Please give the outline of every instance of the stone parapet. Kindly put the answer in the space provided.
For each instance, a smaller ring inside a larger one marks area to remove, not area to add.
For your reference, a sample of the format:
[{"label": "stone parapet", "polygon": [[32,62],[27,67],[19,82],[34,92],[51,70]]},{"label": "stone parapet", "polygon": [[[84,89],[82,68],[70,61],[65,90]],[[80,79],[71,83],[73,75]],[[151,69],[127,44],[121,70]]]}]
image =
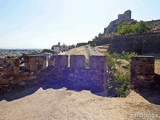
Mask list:
[{"label": "stone parapet", "polygon": [[52,58],[56,58],[54,60],[53,63],[55,62],[55,70],[53,71],[50,79],[55,82],[58,83],[63,83],[70,89],[84,90],[89,90],[94,93],[105,92],[106,76],[106,57],[104,56],[90,56],[90,64],[89,68],[86,68],[85,63],[85,56],[81,55],[71,55],[70,58],[70,67],[66,67],[68,66],[68,56],[64,55],[59,55],[56,57],[55,56],[51,58],[53,60]]}]

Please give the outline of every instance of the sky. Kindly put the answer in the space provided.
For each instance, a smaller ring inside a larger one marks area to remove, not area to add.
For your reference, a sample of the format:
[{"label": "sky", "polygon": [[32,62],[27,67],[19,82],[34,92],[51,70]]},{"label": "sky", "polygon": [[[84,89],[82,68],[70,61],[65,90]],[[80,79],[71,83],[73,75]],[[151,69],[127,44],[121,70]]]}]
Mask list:
[{"label": "sky", "polygon": [[19,48],[20,49],[28,49],[32,48],[43,49],[50,49],[52,45],[56,45],[59,41],[62,44],[70,45],[75,44],[82,42],[87,42],[92,39],[100,33],[104,33],[104,28],[108,26],[110,22],[118,18],[118,14],[122,14],[127,10],[132,10],[132,18],[139,21],[141,20],[145,21],[154,20],[160,19],[159,13],[160,9],[159,4],[160,6],[160,0],[0,0],[0,48],[15,49]]}]

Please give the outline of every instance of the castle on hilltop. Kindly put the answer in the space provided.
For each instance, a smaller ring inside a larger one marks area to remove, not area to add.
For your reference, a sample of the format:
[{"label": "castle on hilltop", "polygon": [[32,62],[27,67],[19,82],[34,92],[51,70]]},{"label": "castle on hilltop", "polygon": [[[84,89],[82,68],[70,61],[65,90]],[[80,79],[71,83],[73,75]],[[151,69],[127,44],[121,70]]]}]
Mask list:
[{"label": "castle on hilltop", "polygon": [[118,25],[124,22],[129,22],[134,20],[132,19],[131,18],[131,10],[128,10],[123,13],[125,14],[120,14],[118,15],[118,19],[115,20],[111,22],[110,23],[108,27],[104,28],[104,34],[112,33],[113,32],[117,32],[117,29]]}]

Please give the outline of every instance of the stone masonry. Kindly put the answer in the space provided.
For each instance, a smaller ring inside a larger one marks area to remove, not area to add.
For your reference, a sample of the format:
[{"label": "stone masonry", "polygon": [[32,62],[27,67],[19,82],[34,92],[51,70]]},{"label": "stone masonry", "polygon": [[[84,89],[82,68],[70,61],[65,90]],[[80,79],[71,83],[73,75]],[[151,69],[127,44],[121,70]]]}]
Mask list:
[{"label": "stone masonry", "polygon": [[131,35],[126,35],[120,36],[116,36],[111,39],[110,45],[108,49],[109,52],[112,53],[116,52],[121,54],[123,50],[124,51],[129,52],[133,52],[133,51],[139,54],[153,54],[151,53],[159,54],[160,52],[160,33],[143,33],[145,34]]},{"label": "stone masonry", "polygon": [[132,56],[131,71],[131,89],[144,89],[142,88],[150,89],[155,87],[156,83],[155,84],[154,73],[154,57],[152,56],[134,56],[133,58]]},{"label": "stone masonry", "polygon": [[27,54],[24,58],[25,70],[20,70],[20,60],[17,58],[0,58],[0,91],[5,91],[14,88],[19,85],[22,86],[26,85],[27,84],[23,81],[31,81],[26,83],[33,83],[37,80],[37,76],[36,75],[42,70],[45,68],[46,68],[46,56],[28,55]]},{"label": "stone masonry", "polygon": [[[63,83],[68,89],[81,90],[89,90],[94,93],[105,92],[106,71],[106,57],[104,56],[90,56],[90,67],[88,68],[85,67],[85,56],[81,55],[71,55],[70,58],[70,67],[68,67],[68,55],[57,55],[59,56],[54,56],[51,58],[53,63],[55,63],[55,69],[52,73],[50,79],[59,84]],[[49,66],[51,66],[50,64]],[[56,59],[53,59],[54,58]]]},{"label": "stone masonry", "polygon": [[[85,58],[85,56],[81,55],[71,55],[70,57],[67,55],[60,55],[52,56],[48,61],[48,67],[46,67],[46,57],[44,56],[34,55],[28,55],[24,57],[25,69],[24,71],[20,71],[19,66],[20,62],[18,58],[0,59],[0,92],[1,90],[5,91],[9,89],[13,88],[18,85],[19,86],[23,86],[27,84],[27,85],[31,83],[32,84],[42,81],[47,81],[54,86],[56,85],[60,85],[67,88],[67,89],[76,90],[89,90],[93,93],[98,93],[102,92],[105,93],[106,91],[106,56],[90,56],[89,65],[89,67],[86,67]],[[160,89],[160,81],[159,83],[160,76],[155,74],[154,71],[154,57],[152,56],[133,56],[131,62],[131,79],[130,86],[131,84],[131,89],[142,89],[144,88],[149,89],[156,88]],[[69,60],[67,59],[70,58]]]},{"label": "stone masonry", "polygon": [[46,60],[47,60],[46,56],[42,55],[27,55],[24,57],[25,69],[31,71],[35,73],[39,73],[42,69],[46,68]]}]

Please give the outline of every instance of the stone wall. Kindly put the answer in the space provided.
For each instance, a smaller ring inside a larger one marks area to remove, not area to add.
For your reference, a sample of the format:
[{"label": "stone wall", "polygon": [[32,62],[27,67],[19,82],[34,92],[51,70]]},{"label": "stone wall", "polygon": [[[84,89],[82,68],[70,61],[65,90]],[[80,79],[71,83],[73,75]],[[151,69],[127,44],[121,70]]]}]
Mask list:
[{"label": "stone wall", "polygon": [[[80,55],[71,55],[69,60],[68,59],[69,57],[68,55],[60,55],[52,56],[48,61],[48,67],[46,67],[46,57],[41,55],[25,55],[24,58],[25,70],[21,71],[19,69],[20,60],[11,58],[12,59],[4,59],[0,60],[0,65],[4,67],[0,67],[1,74],[0,77],[0,91],[5,91],[14,88],[18,86],[22,87],[27,85],[36,83],[40,81],[52,81],[52,84],[62,84],[69,89],[78,90],[89,90],[94,93],[105,92],[106,70],[106,57],[104,56],[91,56],[90,59],[90,67],[86,68],[85,57],[86,56]],[[68,61],[71,63],[70,64],[70,68],[68,65]]]},{"label": "stone wall", "polygon": [[38,73],[43,69],[47,67],[46,64],[47,66],[46,61],[47,60],[46,56],[42,55],[26,55],[24,58],[25,70],[33,71],[34,73]]},{"label": "stone wall", "polygon": [[160,33],[144,33],[146,34],[136,35],[131,35],[117,36],[113,37],[113,38],[110,43],[110,45],[108,49],[109,52],[111,53],[116,52],[121,54],[123,52],[121,51],[133,52],[133,51],[138,53],[139,54],[145,54],[156,53],[160,53]]},{"label": "stone wall", "polygon": [[156,88],[157,83],[156,82],[155,78],[153,77],[155,76],[154,71],[154,57],[152,56],[134,56],[136,57],[132,57],[131,68],[131,89],[144,89],[142,88],[151,89]]},{"label": "stone wall", "polygon": [[[34,56],[30,55],[32,56],[25,56],[24,58],[25,62],[25,67],[27,71],[19,71],[19,66],[20,62],[19,59],[15,58],[4,59],[0,59],[0,91],[2,90],[4,91],[14,87],[18,85],[19,86],[23,86],[31,84],[35,84],[41,81],[47,80],[51,82],[49,83],[54,85],[58,84],[61,84],[68,89],[77,90],[89,90],[93,93],[98,93],[102,92],[105,93],[106,91],[106,57],[104,56],[90,56],[89,65],[89,67],[86,67],[85,60],[85,56],[81,55],[72,55],[70,56],[70,60],[68,60],[69,56],[67,55],[62,55],[52,56],[49,60],[49,65],[46,69],[46,57],[44,56]],[[134,56],[133,58],[132,56],[131,69],[131,89],[144,89],[142,88],[151,89],[159,89],[160,87],[160,75],[155,74],[154,71],[154,57],[152,56]],[[70,62],[70,66],[68,66],[68,61]],[[41,65],[39,68],[39,64]],[[39,71],[38,73],[35,71]]]},{"label": "stone wall", "polygon": [[[85,67],[85,56],[81,55],[71,55],[70,58],[70,67],[68,67],[68,56],[66,55],[60,55],[52,57],[53,63],[54,65],[55,63],[55,71],[52,72],[51,75],[50,79],[57,83],[64,83],[67,88],[77,90],[89,90],[94,93],[105,92],[106,71],[106,57],[104,56],[90,56],[90,67],[88,68]],[[53,59],[54,58],[56,59]],[[51,64],[50,65],[51,67]]]},{"label": "stone wall", "polygon": [[4,90],[10,88],[8,87],[12,86],[18,82],[18,79],[17,79],[19,75],[19,66],[20,62],[19,59],[15,58],[3,58],[5,59],[0,59],[0,91],[2,87]]},{"label": "stone wall", "polygon": [[98,46],[106,44],[110,44],[110,43],[113,38],[114,37],[99,37],[97,42],[97,46]]},{"label": "stone wall", "polygon": [[46,56],[29,55],[24,57],[25,70],[23,71],[21,70],[20,72],[20,60],[17,58],[6,58],[0,59],[0,91],[5,91],[13,88],[27,85],[26,83],[30,84],[34,84],[37,79],[37,75],[45,68],[46,68]]}]

